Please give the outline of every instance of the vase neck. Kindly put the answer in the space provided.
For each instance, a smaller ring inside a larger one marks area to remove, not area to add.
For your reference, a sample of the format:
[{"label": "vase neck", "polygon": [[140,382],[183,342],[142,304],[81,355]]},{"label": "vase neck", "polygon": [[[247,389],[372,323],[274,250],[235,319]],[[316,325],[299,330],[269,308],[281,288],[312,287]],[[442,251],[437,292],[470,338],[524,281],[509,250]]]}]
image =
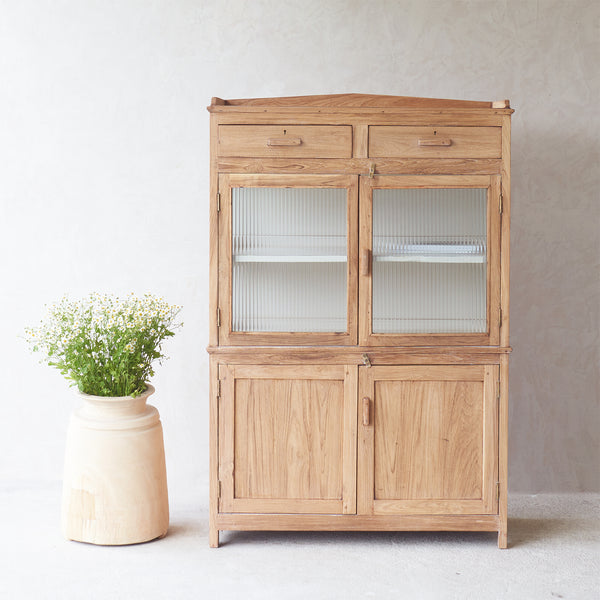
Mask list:
[{"label": "vase neck", "polygon": [[80,393],[83,403],[80,411],[81,417],[96,418],[108,418],[133,417],[141,415],[146,412],[146,407],[147,398],[155,391],[151,385],[144,392],[135,398],[130,396],[118,397],[107,397],[91,395]]}]

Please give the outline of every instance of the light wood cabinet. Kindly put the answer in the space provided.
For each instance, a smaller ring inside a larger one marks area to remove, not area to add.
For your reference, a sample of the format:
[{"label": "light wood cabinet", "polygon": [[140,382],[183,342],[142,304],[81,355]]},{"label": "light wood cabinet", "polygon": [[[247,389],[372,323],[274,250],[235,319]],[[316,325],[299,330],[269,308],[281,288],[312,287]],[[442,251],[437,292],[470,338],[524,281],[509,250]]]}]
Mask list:
[{"label": "light wood cabinet", "polygon": [[211,107],[210,298],[210,544],[218,547],[220,530],[405,530],[496,531],[500,548],[507,545],[507,465],[510,166],[510,109],[507,101],[493,103],[350,94],[333,96],[213,101]]}]

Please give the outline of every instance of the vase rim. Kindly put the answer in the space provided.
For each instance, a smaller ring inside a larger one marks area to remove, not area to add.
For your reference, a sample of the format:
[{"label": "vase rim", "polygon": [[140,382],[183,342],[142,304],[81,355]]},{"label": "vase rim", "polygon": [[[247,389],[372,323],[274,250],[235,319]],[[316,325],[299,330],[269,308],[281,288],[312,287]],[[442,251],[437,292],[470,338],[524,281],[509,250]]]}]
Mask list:
[{"label": "vase rim", "polygon": [[150,396],[150,395],[154,394],[155,390],[154,386],[150,383],[146,383],[146,389],[138,395],[134,397],[130,395],[122,396],[101,396],[90,394],[77,390],[77,394],[85,398],[89,398],[96,399],[100,401],[121,400],[137,400],[141,398]]}]

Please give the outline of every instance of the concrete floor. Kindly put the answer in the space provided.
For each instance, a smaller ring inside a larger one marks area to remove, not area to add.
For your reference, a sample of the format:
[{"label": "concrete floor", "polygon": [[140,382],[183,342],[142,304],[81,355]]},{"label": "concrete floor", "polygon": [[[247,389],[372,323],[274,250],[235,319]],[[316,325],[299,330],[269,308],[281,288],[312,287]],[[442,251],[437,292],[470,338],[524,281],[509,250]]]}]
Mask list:
[{"label": "concrete floor", "polygon": [[137,599],[277,599],[328,600],[362,598],[423,600],[436,599],[571,599],[592,600],[600,598],[600,495],[511,495],[509,499],[509,550],[497,550],[495,533],[276,533],[222,532],[222,548],[208,549],[206,497],[181,501],[171,498],[171,526],[167,538],[140,545],[120,547],[101,547],[62,540],[59,529],[60,485],[11,484],[0,483],[3,540],[0,546],[0,596],[1,600]]}]

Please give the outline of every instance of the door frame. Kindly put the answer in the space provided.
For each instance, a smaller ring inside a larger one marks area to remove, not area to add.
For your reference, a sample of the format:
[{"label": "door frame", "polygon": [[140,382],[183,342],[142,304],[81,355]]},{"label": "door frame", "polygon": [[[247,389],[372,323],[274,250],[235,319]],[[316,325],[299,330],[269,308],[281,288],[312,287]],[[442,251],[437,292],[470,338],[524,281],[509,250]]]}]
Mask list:
[{"label": "door frame", "polygon": [[[500,271],[501,179],[499,175],[426,175],[420,176],[381,175],[372,177],[360,176],[360,234],[359,238],[360,250],[359,304],[361,308],[359,318],[359,344],[367,346],[429,346],[444,345],[495,346],[499,344],[500,322]],[[487,331],[483,333],[458,333],[452,334],[440,333],[404,334],[372,333],[373,255],[373,189],[435,188],[470,188],[487,188],[487,269],[486,314]]]},{"label": "door frame", "polygon": [[[358,367],[354,365],[293,365],[289,366],[249,365],[220,365],[219,368],[218,431],[219,457],[218,465],[220,494],[219,495],[219,513],[252,513],[265,514],[274,513],[297,514],[356,514],[357,421],[356,417],[358,390]],[[242,379],[339,380],[343,382],[343,416],[340,424],[342,440],[342,498],[328,499],[256,498],[235,498],[235,381]]]},{"label": "door frame", "polygon": [[[220,209],[218,213],[219,239],[219,284],[218,303],[220,322],[218,329],[219,345],[257,346],[264,345],[353,345],[357,344],[358,308],[358,175],[252,174],[220,174],[218,182],[220,198]],[[345,332],[240,332],[232,330],[232,271],[233,267],[232,246],[232,189],[241,187],[318,188],[343,188],[347,190],[346,230],[347,234],[347,324]]]},{"label": "door frame", "polygon": [[[497,387],[499,380],[499,365],[448,365],[388,366],[359,367],[359,411],[358,442],[359,448],[357,470],[358,474],[357,515],[425,515],[498,514],[498,498],[496,493],[498,480],[498,414]],[[375,382],[384,380],[433,381],[483,381],[482,497],[478,499],[434,499],[376,500],[375,495],[375,436],[374,417],[377,406],[375,395]],[[362,413],[368,409],[370,417],[363,420]]]}]

